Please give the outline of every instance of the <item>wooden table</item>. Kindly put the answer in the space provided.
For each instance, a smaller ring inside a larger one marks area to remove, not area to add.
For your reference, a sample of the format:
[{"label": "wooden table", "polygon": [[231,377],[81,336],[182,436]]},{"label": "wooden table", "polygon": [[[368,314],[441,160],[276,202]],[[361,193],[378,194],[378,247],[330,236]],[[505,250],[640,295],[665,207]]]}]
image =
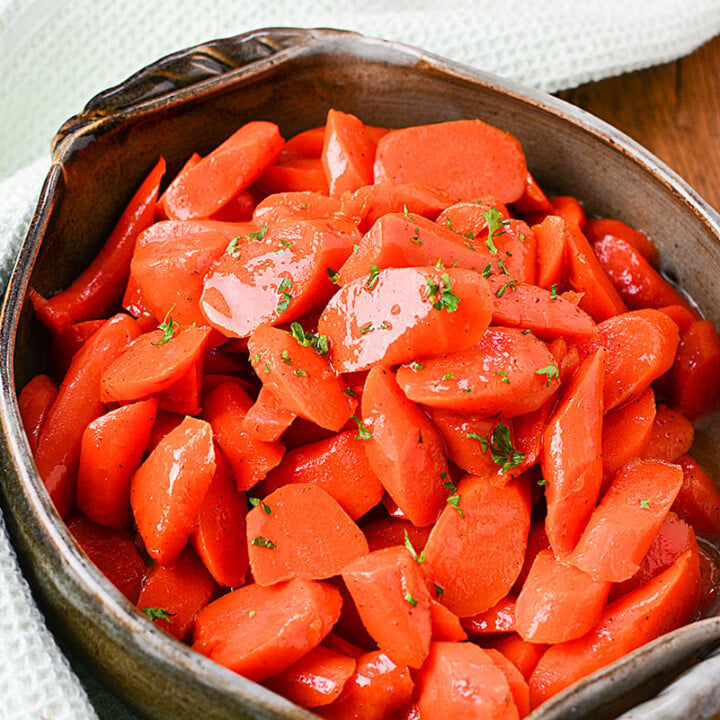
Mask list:
[{"label": "wooden table", "polygon": [[647,148],[674,170],[699,192],[710,205],[720,211],[720,35],[692,54],[675,62],[587,84],[571,90],[560,92],[559,96],[605,120],[624,132]]}]

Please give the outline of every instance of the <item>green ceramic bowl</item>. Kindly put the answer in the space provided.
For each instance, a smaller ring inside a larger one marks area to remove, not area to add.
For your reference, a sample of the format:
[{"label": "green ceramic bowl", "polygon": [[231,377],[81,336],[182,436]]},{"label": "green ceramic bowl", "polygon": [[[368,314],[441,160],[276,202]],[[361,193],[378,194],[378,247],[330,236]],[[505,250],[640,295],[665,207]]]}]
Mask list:
[{"label": "green ceramic bowl", "polygon": [[[32,315],[27,297],[30,284],[46,296],[69,284],[96,253],[134,189],[162,153],[172,176],[194,149],[205,154],[245,121],[263,119],[278,122],[284,137],[323,123],[329,107],[359,115],[369,125],[398,126],[477,116],[521,138],[531,171],[545,189],[582,198],[589,212],[619,218],[648,232],[660,247],[664,270],[695,298],[710,320],[720,322],[720,217],[677,176],[629,138],[595,118],[557,99],[409,47],[333,30],[285,29],[266,29],[180,51],[153,64],[91,100],[83,111],[66,123],[55,138],[52,163],[5,299],[0,332],[0,421],[2,425],[2,502],[6,520],[25,572],[61,644],[80,653],[102,681],[141,714],[151,718],[311,718],[316,716],[189,650],[148,623],[93,566],[75,544],[54,510],[37,474],[20,423],[15,392],[46,365],[48,338]],[[664,637],[562,693],[533,714],[532,719],[612,718],[651,697],[720,644],[720,619],[711,616]],[[719,665],[708,659],[675,690],[672,684],[652,710],[637,709],[634,718],[713,717],[720,713],[720,698],[706,679]],[[717,423],[710,419],[698,432],[694,452],[715,473],[720,467]],[[702,708],[695,716],[686,707]]]}]

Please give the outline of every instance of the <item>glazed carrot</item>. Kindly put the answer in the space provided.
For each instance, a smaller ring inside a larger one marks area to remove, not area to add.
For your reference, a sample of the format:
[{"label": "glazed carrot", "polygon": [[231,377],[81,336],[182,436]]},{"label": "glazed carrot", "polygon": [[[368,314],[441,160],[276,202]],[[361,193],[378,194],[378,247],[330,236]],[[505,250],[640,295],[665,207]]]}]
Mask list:
[{"label": "glazed carrot", "polygon": [[330,631],[340,614],[341,598],[337,590],[324,583],[308,580],[297,579],[267,587],[250,584],[227,594],[209,604],[198,613],[195,624],[193,648],[218,663],[252,680],[261,681],[286,669],[319,644]]},{"label": "glazed carrot", "polygon": [[574,548],[595,506],[602,481],[602,401],[607,353],[601,349],[583,361],[561,403],[549,423],[544,434],[541,461],[547,506],[546,529],[553,550],[559,555],[564,555]]},{"label": "glazed carrot", "polygon": [[265,686],[303,707],[314,708],[330,704],[337,699],[346,684],[355,672],[357,663],[354,658],[323,646],[318,645],[292,665],[264,682]]},{"label": "glazed carrot", "polygon": [[425,548],[425,561],[423,568],[429,581],[440,587],[443,591],[438,600],[460,617],[472,616],[493,606],[509,591],[522,567],[530,523],[530,493],[527,487],[516,481],[504,487],[496,487],[483,478],[465,475],[458,484],[431,533]]},{"label": "glazed carrot", "polygon": [[[417,682],[418,709],[422,720],[442,720],[446,718],[484,718],[498,720],[518,720],[519,714],[508,679],[505,674],[484,650],[470,642],[458,643],[434,642],[427,661],[418,675]],[[462,693],[456,690],[462,686]]]},{"label": "glazed carrot", "polygon": [[210,216],[228,202],[239,192],[248,187],[277,159],[284,145],[277,126],[273,123],[260,121],[246,123],[211,152],[176,178],[165,192],[164,206],[169,218],[182,220]]},{"label": "glazed carrot", "polygon": [[499,651],[493,648],[488,648],[484,650],[493,662],[504,674],[509,684],[520,718],[523,718],[529,714],[530,710],[529,687],[526,680],[520,671],[514,664]]},{"label": "glazed carrot", "polygon": [[521,215],[534,212],[552,212],[553,207],[548,198],[531,173],[528,171],[525,181],[525,185],[522,196],[518,200],[513,203],[513,209]]},{"label": "glazed carrot", "polygon": [[421,368],[413,364],[401,366],[397,374],[397,381],[410,400],[434,407],[441,407],[491,417],[511,417],[527,413],[539,408],[555,393],[559,385],[553,357],[545,344],[531,334],[524,335],[519,329],[491,327],[484,334],[478,343],[472,347],[421,361]]},{"label": "glazed carrot", "polygon": [[77,482],[77,507],[95,522],[111,527],[122,528],[131,520],[130,491],[132,476],[140,465],[148,443],[157,412],[158,403],[156,397],[119,407],[92,421],[83,431]]},{"label": "glazed carrot", "polygon": [[329,194],[329,186],[323,165],[320,159],[308,157],[283,150],[274,163],[269,166],[256,181],[256,187],[265,193],[304,192],[309,192],[325,194]]},{"label": "glazed carrot", "polygon": [[462,626],[477,642],[482,642],[482,636],[490,634],[514,632],[516,628],[515,610],[516,604],[516,596],[508,594],[486,611],[462,619]]},{"label": "glazed carrot", "polygon": [[681,336],[687,332],[691,326],[696,320],[696,315],[685,305],[671,305],[658,308],[662,312],[669,316],[677,325]]},{"label": "glazed carrot", "polygon": [[551,550],[550,543],[545,528],[544,517],[543,519],[534,521],[531,525],[528,537],[527,546],[523,565],[515,584],[510,592],[514,595],[517,596],[526,580],[536,556],[542,550]]},{"label": "glazed carrot", "polygon": [[138,608],[142,611],[161,629],[180,640],[191,632],[197,612],[211,601],[217,589],[217,585],[191,546],[186,546],[171,566],[155,564],[151,569],[143,584],[137,603]]},{"label": "glazed carrot", "polygon": [[131,258],[137,236],[150,225],[154,217],[159,184],[165,171],[165,161],[161,158],[133,196],[101,250],[89,266],[69,288],[45,301],[36,293],[30,293],[36,312],[43,324],[56,334],[64,327],[80,321],[107,317],[116,307],[121,298],[128,279]]},{"label": "glazed carrot", "polygon": [[432,640],[437,641],[459,642],[465,640],[467,640],[468,636],[461,623],[459,618],[446,607],[431,597],[431,603],[430,607],[431,613]]},{"label": "glazed carrot", "polygon": [[339,197],[343,192],[356,190],[360,187],[372,184],[373,178],[373,167],[376,145],[369,137],[362,122],[356,116],[330,108],[327,115],[323,148],[321,158],[331,197]]},{"label": "glazed carrot", "polygon": [[41,374],[35,376],[23,387],[18,396],[18,405],[24,431],[27,437],[31,452],[35,453],[40,435],[46,418],[57,396],[58,387],[55,381],[47,375]]},{"label": "glazed carrot", "polygon": [[315,346],[310,342],[302,329],[294,328],[293,334],[265,325],[256,329],[249,339],[248,346],[252,367],[262,382],[282,403],[285,409],[322,427],[338,432],[354,413],[357,402],[347,391],[347,386],[341,377],[335,372],[328,359],[326,338],[322,341],[320,337],[316,337]]},{"label": "glazed carrot", "polygon": [[226,587],[238,587],[244,584],[249,566],[246,537],[246,525],[247,501],[245,493],[238,491],[229,466],[222,453],[216,451],[216,463],[215,472],[201,504],[197,520],[197,528],[190,537],[191,542],[202,562],[217,583]]},{"label": "glazed carrot", "polygon": [[392,372],[377,365],[368,374],[362,400],[362,422],[359,426],[358,434],[364,443],[368,461],[373,472],[390,496],[414,525],[421,526],[429,525],[435,521],[444,505],[448,492],[443,486],[444,478],[448,478],[448,469],[439,434],[420,408],[406,398],[400,389]]},{"label": "glazed carrot", "polygon": [[553,646],[541,658],[529,681],[532,707],[536,707],[574,682],[611,663],[644,644],[688,621],[693,615],[698,605],[700,581],[698,559],[689,550],[667,570],[640,587],[608,605],[594,629],[583,637]]},{"label": "glazed carrot", "polygon": [[77,322],[63,328],[51,339],[50,352],[55,377],[63,378],[66,373],[75,354],[82,346],[104,323],[104,319]]},{"label": "glazed carrot", "polygon": [[320,158],[324,144],[325,130],[325,126],[319,126],[298,133],[287,140],[285,146],[286,151],[309,157]]},{"label": "glazed carrot", "polygon": [[492,300],[486,280],[476,272],[459,269],[393,268],[379,271],[376,275],[358,279],[342,287],[329,302],[319,320],[318,331],[330,340],[330,359],[338,372],[352,372],[366,369],[377,363],[390,365],[471,347],[482,337],[490,319]]},{"label": "glazed carrot", "polygon": [[432,633],[431,612],[431,598],[421,567],[404,546],[397,546],[376,551],[354,561],[342,568],[342,577],[352,597],[362,622],[381,650],[399,665],[420,668],[428,655]]},{"label": "glazed carrot", "polygon": [[599,618],[611,587],[611,582],[592,579],[589,575],[570,564],[556,557],[552,551],[542,549],[537,555],[518,597],[515,607],[515,629],[525,641],[549,644],[561,643],[581,636],[590,631]]},{"label": "glazed carrot", "polygon": [[250,221],[253,217],[256,201],[255,195],[249,188],[241,191],[236,195],[226,204],[212,215],[210,219],[220,221],[237,223]]},{"label": "glazed carrot", "polygon": [[548,198],[552,208],[552,213],[557,216],[562,217],[566,223],[572,224],[576,226],[582,231],[584,231],[587,219],[586,214],[582,205],[578,199],[573,196],[552,196]]},{"label": "glazed carrot", "polygon": [[66,521],[68,530],[74,539],[102,574],[132,603],[137,602],[146,572],[146,566],[129,530],[124,529],[118,530],[95,523],[76,511],[68,517]]},{"label": "glazed carrot", "polygon": [[[321,440],[289,451],[278,466],[269,473],[263,484],[264,492],[269,493],[289,483],[313,483],[327,491],[353,520],[360,518],[380,502],[384,489],[371,467],[365,450],[366,440],[356,438],[358,430],[348,430],[325,440]],[[352,472],[352,482],[348,482],[348,472]]]},{"label": "glazed carrot", "polygon": [[657,459],[673,463],[689,451],[693,443],[694,435],[694,428],[688,419],[680,412],[662,404],[658,404],[648,443],[643,454],[638,452],[638,456],[650,459]]},{"label": "glazed carrot", "polygon": [[182,378],[201,360],[210,332],[208,327],[185,326],[178,329],[169,315],[163,328],[144,334],[133,340],[119,357],[105,369],[100,382],[102,402],[124,402],[136,400],[165,391]]},{"label": "glazed carrot", "polygon": [[592,514],[583,533],[569,558],[572,563],[595,579],[622,583],[635,573],[671,507],[683,482],[683,473],[681,467],[654,460],[635,460],[626,465],[617,475],[599,504]]},{"label": "glazed carrot", "polygon": [[396,517],[382,517],[361,526],[368,542],[370,552],[395,545],[402,545],[409,542],[417,553],[421,553],[429,536],[432,526],[418,527],[412,524],[409,520]]},{"label": "glazed carrot", "polygon": [[524,640],[516,633],[512,633],[495,643],[494,647],[506,657],[512,661],[527,681],[531,676],[540,659],[549,646],[537,643],[530,643]]},{"label": "glazed carrot", "polygon": [[137,336],[138,330],[134,320],[126,315],[116,315],[109,319],[90,339],[75,356],[68,371],[60,385],[56,399],[49,411],[39,437],[35,458],[36,468],[61,516],[66,516],[72,508],[75,502],[76,473],[79,460],[82,434],[88,423],[104,413],[100,395],[100,380],[104,371],[124,350],[127,344]]},{"label": "glazed carrot", "polygon": [[[168,216],[165,207],[165,199],[166,189],[158,198],[156,206],[155,217],[155,221],[167,220]],[[202,158],[197,152],[193,152],[188,158],[176,175],[174,179],[186,173],[191,168],[199,162]]]},{"label": "glazed carrot", "polygon": [[212,440],[212,429],[207,422],[187,416],[179,426],[164,437],[136,472],[132,480],[131,491],[131,503],[135,521],[148,553],[159,563],[169,566],[176,560],[189,537],[195,531],[198,517],[203,500],[215,472],[215,452]]},{"label": "glazed carrot", "polygon": [[294,218],[307,219],[331,218],[342,213],[342,207],[340,201],[311,191],[292,191],[271,194],[262,199],[255,208],[253,218],[259,229],[264,224],[282,222]]},{"label": "glazed carrot", "polygon": [[368,552],[367,542],[362,532],[331,496],[319,486],[307,483],[293,484],[281,487],[264,497],[247,515],[247,536],[250,564],[255,582],[264,586],[295,578],[319,580],[336,575],[349,563]]},{"label": "glazed carrot", "polygon": [[524,154],[518,139],[479,120],[458,120],[391,130],[378,143],[374,167],[374,181],[419,182],[438,187],[453,197],[469,201],[489,195],[504,203],[516,201],[523,194],[527,170]]},{"label": "glazed carrot", "polygon": [[681,518],[690,523],[697,533],[710,538],[720,538],[720,491],[712,478],[692,456],[685,455],[677,460],[683,471],[683,483],[671,509]]},{"label": "glazed carrot", "polygon": [[560,217],[553,215],[549,215],[532,227],[537,243],[537,259],[538,265],[537,286],[549,290],[554,286],[559,287],[565,285],[564,278],[566,270],[565,254],[568,243],[568,232],[565,221]]},{"label": "glazed carrot", "polygon": [[609,237],[623,240],[637,250],[652,267],[658,266],[659,252],[654,242],[644,233],[616,219],[604,218],[599,219],[589,218],[586,223],[584,231],[589,241],[593,245]]},{"label": "glazed carrot", "polygon": [[254,404],[248,410],[242,422],[244,431],[254,440],[266,442],[273,442],[279,439],[295,418],[296,414],[288,410],[275,394],[264,384],[260,389]]},{"label": "glazed carrot", "polygon": [[269,471],[281,462],[285,450],[281,442],[264,442],[253,439],[243,429],[243,420],[253,404],[252,399],[243,388],[234,382],[226,382],[219,385],[205,396],[203,411],[203,416],[212,426],[214,440],[219,446],[230,465],[238,491],[244,491],[250,489],[266,476]]}]

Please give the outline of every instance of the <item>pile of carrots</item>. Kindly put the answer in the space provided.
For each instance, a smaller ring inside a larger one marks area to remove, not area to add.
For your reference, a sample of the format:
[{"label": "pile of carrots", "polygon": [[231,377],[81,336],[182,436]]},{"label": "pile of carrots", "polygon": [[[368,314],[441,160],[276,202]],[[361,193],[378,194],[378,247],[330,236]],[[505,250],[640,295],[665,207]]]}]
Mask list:
[{"label": "pile of carrots", "polygon": [[691,454],[694,420],[715,410],[720,392],[720,341],[712,323],[657,271],[658,253],[652,238],[616,219],[588,218],[576,197],[548,197],[533,179],[518,139],[477,119],[389,130],[366,125],[357,117],[331,109],[325,125],[284,140],[273,122],[248,122],[204,158],[195,153],[169,182],[161,158],[134,195],[98,256],[71,286],[50,299],[31,292],[35,313],[51,335],[52,368],[23,387],[18,403],[39,474],[75,539],[108,578],[160,628],[222,665],[329,719],[519,718],[576,681],[697,616],[716,594],[717,572],[712,543],[720,537],[720,492]]}]

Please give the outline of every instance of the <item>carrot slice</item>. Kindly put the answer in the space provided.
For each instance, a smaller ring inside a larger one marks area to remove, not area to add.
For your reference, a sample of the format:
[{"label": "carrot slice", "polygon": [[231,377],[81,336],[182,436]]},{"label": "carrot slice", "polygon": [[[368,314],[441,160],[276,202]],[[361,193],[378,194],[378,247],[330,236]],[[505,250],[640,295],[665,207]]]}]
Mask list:
[{"label": "carrot slice", "polygon": [[588,218],[584,231],[589,241],[593,245],[609,237],[622,239],[637,250],[653,268],[658,265],[659,251],[654,242],[644,233],[616,219],[604,218]]},{"label": "carrot slice", "polygon": [[276,395],[264,384],[260,389],[255,402],[248,410],[242,422],[244,431],[253,439],[265,442],[273,442],[279,439],[297,416],[294,412],[289,411]]},{"label": "carrot slice", "polygon": [[517,481],[503,487],[496,487],[485,479],[466,474],[460,481],[435,525],[426,544],[424,570],[428,579],[442,589],[442,595],[438,599],[458,616],[467,617],[489,609],[508,593],[519,573],[523,563],[530,524],[530,493],[527,487]]},{"label": "carrot slice", "polygon": [[638,453],[639,456],[649,459],[657,459],[673,463],[690,450],[694,439],[694,428],[690,421],[680,412],[663,404],[659,404],[656,409],[655,417],[650,430],[650,435],[644,453]]},{"label": "carrot slice", "polygon": [[218,663],[252,680],[261,681],[286,669],[319,644],[330,631],[340,615],[341,597],[337,590],[327,584],[310,580],[297,579],[267,587],[251,584],[231,592],[212,602],[198,613],[195,624],[193,648]]},{"label": "carrot slice", "polygon": [[291,152],[309,157],[320,158],[324,142],[325,130],[325,126],[319,126],[300,132],[287,140],[285,145],[285,149]]},{"label": "carrot slice", "polygon": [[468,635],[460,621],[460,619],[446,607],[435,600],[431,598],[431,607],[432,640],[439,641],[459,642],[467,639]]},{"label": "carrot slice", "polygon": [[462,619],[462,626],[476,641],[481,642],[483,636],[490,634],[515,632],[516,618],[515,614],[516,602],[516,596],[508,594],[486,611]]},{"label": "carrot slice", "polygon": [[513,203],[513,208],[517,213],[522,214],[536,212],[552,212],[553,207],[548,198],[531,173],[528,171],[522,196],[518,200]]},{"label": "carrot slice", "polygon": [[259,229],[264,224],[283,222],[294,218],[301,219],[312,219],[331,218],[341,213],[342,207],[339,200],[325,196],[313,191],[286,191],[269,195],[260,201],[255,208],[253,218]]},{"label": "carrot slice", "polygon": [[[50,354],[55,377],[62,378],[67,372],[73,357],[82,346],[104,323],[104,319],[77,322],[64,327],[52,338],[50,346]],[[153,323],[153,330],[158,324]]]},{"label": "carrot slice", "polygon": [[525,679],[529,681],[531,675],[548,646],[540,643],[530,643],[524,640],[516,633],[512,633],[496,643],[494,647],[506,657],[510,659],[520,671]]},{"label": "carrot slice", "polygon": [[502,203],[514,202],[520,198],[524,191],[527,168],[521,144],[514,136],[479,120],[458,120],[391,130],[378,143],[374,167],[374,181],[419,182],[438,187],[454,197],[469,201],[490,195]]},{"label": "carrot slice", "polygon": [[342,577],[352,597],[361,619],[368,632],[378,644],[379,649],[387,653],[394,662],[417,669],[421,667],[429,651],[432,632],[431,613],[431,599],[422,570],[405,547],[397,546],[376,551],[354,561],[342,568]]},{"label": "carrot slice", "polygon": [[362,525],[362,529],[368,541],[370,551],[376,550],[396,545],[410,544],[418,554],[422,552],[433,526],[416,527],[409,520],[397,517],[385,516]]},{"label": "carrot slice", "polygon": [[182,220],[210,216],[226,204],[242,190],[250,186],[278,157],[284,145],[279,129],[273,122],[255,121],[244,125],[197,163],[175,178],[165,192],[164,203],[168,218]]},{"label": "carrot slice", "polygon": [[634,575],[671,507],[683,482],[683,471],[677,466],[653,460],[636,460],[628,464],[618,473],[604,497],[593,513],[569,560],[596,580],[623,582]]},{"label": "carrot slice", "polygon": [[320,580],[338,574],[344,566],[368,552],[367,542],[362,532],[331,496],[316,484],[288,484],[269,494],[247,514],[247,534],[250,564],[256,582],[264,586],[294,578]]},{"label": "carrot slice", "polygon": [[553,287],[564,286],[566,247],[568,243],[568,232],[565,221],[561,218],[554,215],[549,215],[538,224],[531,226],[537,242],[538,273],[536,285],[549,291]]},{"label": "carrot slice", "polygon": [[255,187],[264,193],[305,192],[328,194],[329,188],[324,168],[320,159],[308,157],[283,150],[275,162],[268,167],[257,180]]},{"label": "carrot slice", "polygon": [[672,510],[685,520],[690,523],[697,533],[710,538],[720,538],[720,491],[712,478],[692,456],[685,455],[677,460],[683,471],[683,482],[679,492],[672,506]]},{"label": "carrot slice", "polygon": [[548,198],[552,208],[552,213],[557,216],[562,217],[567,223],[575,225],[584,232],[587,219],[586,214],[581,202],[573,196],[552,196]]},{"label": "carrot slice", "polygon": [[484,651],[503,673],[508,681],[520,718],[523,718],[529,714],[530,708],[529,687],[526,680],[520,671],[511,660],[507,658],[499,651],[493,648],[489,648]]},{"label": "carrot slice", "polygon": [[55,381],[47,375],[40,374],[35,376],[23,387],[18,396],[18,405],[23,428],[27,437],[31,452],[35,453],[44,422],[57,396],[58,387]]}]

